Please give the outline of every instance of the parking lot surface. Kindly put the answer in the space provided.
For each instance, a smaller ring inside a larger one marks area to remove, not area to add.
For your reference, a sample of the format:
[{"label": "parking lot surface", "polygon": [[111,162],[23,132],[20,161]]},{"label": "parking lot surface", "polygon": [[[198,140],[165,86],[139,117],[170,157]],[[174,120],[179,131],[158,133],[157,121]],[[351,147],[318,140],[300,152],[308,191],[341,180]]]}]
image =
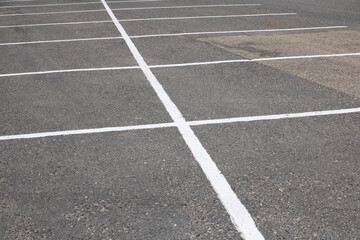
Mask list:
[{"label": "parking lot surface", "polygon": [[175,0],[1,0],[0,5],[0,212],[0,239],[315,239],[360,239],[360,80],[360,6],[358,1],[264,0],[253,1]]}]

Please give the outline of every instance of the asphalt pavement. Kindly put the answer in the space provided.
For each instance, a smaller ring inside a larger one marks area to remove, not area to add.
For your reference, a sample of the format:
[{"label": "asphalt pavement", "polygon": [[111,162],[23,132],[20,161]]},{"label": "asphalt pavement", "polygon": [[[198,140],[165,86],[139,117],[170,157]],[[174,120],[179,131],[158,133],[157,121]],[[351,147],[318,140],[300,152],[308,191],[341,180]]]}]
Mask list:
[{"label": "asphalt pavement", "polygon": [[0,0],[0,239],[294,239],[360,239],[360,1],[262,0],[255,1],[173,0],[50,0]]}]

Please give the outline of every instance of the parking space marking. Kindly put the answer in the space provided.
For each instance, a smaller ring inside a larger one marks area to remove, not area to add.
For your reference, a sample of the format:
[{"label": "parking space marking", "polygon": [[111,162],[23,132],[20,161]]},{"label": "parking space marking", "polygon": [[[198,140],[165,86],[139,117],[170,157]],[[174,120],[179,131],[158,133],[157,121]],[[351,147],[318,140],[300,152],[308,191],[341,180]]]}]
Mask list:
[{"label": "parking space marking", "polygon": [[[38,7],[42,7],[61,6],[76,5],[80,5],[99,4],[103,4],[100,2],[77,2],[75,3],[69,3],[51,4],[47,4],[33,5],[7,6],[1,6],[0,8],[23,8]],[[163,0],[129,0],[131,1],[125,0],[127,1],[109,1],[109,3],[125,3],[142,2],[156,2],[165,1]]]},{"label": "parking space marking", "polygon": [[[260,6],[260,4],[225,4],[221,5],[199,5],[177,6],[169,6],[151,7],[147,7],[125,8],[121,8],[111,9],[114,11],[121,11],[140,10],[144,10],[165,9],[171,9],[200,8],[206,8],[227,7],[233,7],[254,6]],[[83,13],[101,12],[105,12],[105,10],[101,9],[98,9],[94,10],[83,10],[71,11],[49,12],[43,12],[27,13],[5,14],[0,15],[0,17],[22,16],[39,15],[43,15],[62,14]]]},{"label": "parking space marking", "polygon": [[26,42],[22,42],[4,43],[0,43],[0,46],[4,46],[19,45],[35,44],[50,43],[57,43],[70,42],[89,41],[108,40],[118,39],[122,39],[122,37],[101,37],[97,38],[89,38],[75,39],[71,39],[53,40],[35,41]]},{"label": "parking space marking", "polygon": [[159,34],[147,35],[131,36],[131,38],[141,38],[160,37],[166,37],[196,35],[210,35],[223,34],[244,33],[266,32],[275,32],[290,31],[294,31],[315,30],[336,29],[342,28],[346,28],[349,26],[328,26],[324,27],[317,27],[297,28],[277,29],[265,29],[245,30],[224,31],[204,32],[195,32],[177,33]]},{"label": "parking space marking", "polygon": [[354,56],[360,56],[360,52],[358,53],[345,53],[339,54],[317,55],[311,55],[295,56],[275,57],[267,58],[245,59],[228,60],[214,61],[203,62],[181,63],[177,64],[157,65],[152,65],[149,67],[153,68],[157,68],[178,67],[194,66],[205,65],[219,64],[234,63],[254,62],[269,61],[289,60],[300,59],[321,58],[339,57]]},{"label": "parking space marking", "polygon": [[137,66],[124,66],[122,67],[115,67],[95,68],[91,68],[79,69],[75,69],[55,70],[44,71],[32,72],[14,73],[4,74],[0,74],[0,77],[9,77],[18,76],[37,75],[49,74],[58,73],[63,73],[80,72],[99,71],[121,70],[139,69],[141,67]]},{"label": "parking space marking", "polygon": [[0,141],[23,139],[39,138],[50,137],[60,136],[77,135],[89,134],[100,133],[119,132],[128,131],[141,130],[161,128],[176,127],[175,123],[171,122],[173,123],[167,123],[149,124],[143,125],[125,126],[117,127],[95,128],[89,129],[71,130],[59,131],[24,134],[12,135],[4,136],[0,136]]},{"label": "parking space marking", "polygon": [[[224,124],[242,122],[264,121],[286,119],[301,118],[321,116],[338,115],[348,114],[353,113],[360,113],[360,108],[347,108],[349,109],[326,110],[309,112],[293,113],[270,115],[251,116],[245,117],[240,117],[217,119],[201,120],[191,121],[187,121],[187,124],[191,126],[209,125],[216,124]],[[176,125],[173,121],[168,123],[161,123],[140,125],[124,126],[115,127],[95,128],[89,129],[67,130],[60,131],[46,132],[24,134],[6,135],[0,136],[0,141],[27,139],[36,138],[51,137],[73,135],[93,134],[98,133],[117,132],[138,130],[155,129],[161,128],[176,127]]]},{"label": "parking space marking", "polygon": [[201,143],[189,125],[187,124],[180,111],[161,85],[156,78],[132,41],[107,4],[105,0],[101,0],[104,6],[115,25],[124,39],[137,62],[146,77],[161,101],[176,125],[184,140],[190,149],[194,157],[199,164],[205,174],[213,187],[223,205],[229,214],[232,222],[241,235],[246,240],[257,240],[264,239],[262,235],[257,228],[254,221],[245,207],[239,200],[227,181]]},{"label": "parking space marking", "polygon": [[2,0],[4,1],[0,1],[0,3],[4,3],[19,2],[32,2],[35,0]]},{"label": "parking space marking", "polygon": [[[318,30],[335,29],[346,28],[349,26],[328,26],[324,27],[317,27],[299,28],[277,29],[267,29],[245,30],[224,31],[204,32],[197,32],[175,33],[155,34],[149,35],[145,35],[129,36],[133,39],[140,38],[164,37],[186,36],[195,35],[209,35],[224,34],[243,33],[266,32],[272,32],[295,31]],[[0,43],[0,46],[19,45],[31,44],[52,43],[70,42],[85,41],[111,40],[112,39],[122,39],[122,37],[105,37],[101,38],[92,38],[74,39],[52,40],[22,42],[4,43]]]},{"label": "parking space marking", "polygon": [[[343,53],[341,54],[315,55],[294,56],[276,57],[268,58],[246,59],[223,60],[219,61],[198,62],[184,63],[173,64],[155,65],[149,65],[149,68],[166,68],[177,67],[196,66],[217,64],[238,63],[269,61],[289,60],[300,59],[322,58],[341,57],[356,56],[360,56],[360,53]],[[99,71],[120,70],[139,69],[139,66],[123,66],[121,67],[112,67],[96,68],[74,69],[56,70],[44,71],[32,72],[12,73],[0,74],[0,78],[3,77],[24,76],[27,75],[36,75],[58,73],[80,72],[93,71]]]},{"label": "parking space marking", "polygon": [[[290,16],[297,15],[297,13],[270,13],[266,14],[256,14],[234,15],[222,15],[200,16],[178,17],[153,18],[149,18],[127,19],[121,19],[117,21],[119,22],[125,22],[146,21],[151,21],[172,20],[176,20],[197,19],[225,18],[252,17],[275,16]],[[29,24],[18,25],[2,26],[0,26],[0,28],[5,28],[26,27],[47,26],[63,25],[90,24],[104,23],[108,23],[112,22],[108,20],[104,20],[102,21],[93,21],[77,22],[73,22],[51,23]]]},{"label": "parking space marking", "polygon": [[0,28],[10,28],[27,27],[32,27],[47,26],[51,26],[68,25],[72,25],[89,24],[107,23],[108,23],[112,22],[108,20],[103,20],[99,21],[92,21],[74,22],[67,22],[53,23],[49,23],[31,24],[25,24],[17,25],[1,26],[0,24]]},{"label": "parking space marking", "polygon": [[329,110],[308,112],[294,113],[282,114],[268,115],[256,116],[242,117],[228,118],[220,119],[206,120],[190,121],[187,123],[191,126],[205,125],[218,124],[230,123],[243,122],[251,122],[256,121],[273,120],[286,119],[301,118],[318,116],[322,116],[337,115],[353,113],[358,113],[360,112],[360,108],[351,108],[347,109]]},{"label": "parking space marking", "polygon": [[42,12],[30,13],[26,13],[8,14],[4,14],[0,15],[0,17],[6,17],[23,16],[40,15],[46,15],[61,14],[65,14],[82,13],[87,13],[100,12],[104,12],[104,10],[100,9],[101,10],[98,9],[94,10],[87,10],[69,11],[51,12]]}]

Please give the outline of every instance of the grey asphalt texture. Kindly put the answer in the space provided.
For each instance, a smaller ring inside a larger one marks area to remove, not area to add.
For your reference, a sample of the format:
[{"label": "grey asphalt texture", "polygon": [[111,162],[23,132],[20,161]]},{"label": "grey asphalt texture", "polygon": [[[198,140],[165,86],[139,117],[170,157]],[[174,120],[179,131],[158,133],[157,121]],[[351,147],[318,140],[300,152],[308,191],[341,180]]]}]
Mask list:
[{"label": "grey asphalt texture", "polygon": [[[0,239],[241,239],[228,214],[182,137],[176,128],[157,129],[0,141]],[[197,126],[191,127],[240,200],[248,210],[265,239],[324,239],[355,240],[360,238],[360,113],[339,115]],[[247,3],[258,3],[262,6],[114,11],[118,19],[252,14],[261,13],[298,13],[293,16],[281,16],[120,22],[130,36],[168,33],[332,26],[345,25],[349,28],[286,32],[182,36],[132,39],[148,65],[184,63],[280,56],[318,54],[321,48],[309,42],[314,33],[335,34],[335,38],[321,38],[327,54],[360,52],[360,40],[355,38],[348,44],[349,37],[360,32],[360,3],[356,0],[332,1],[293,0],[223,1],[207,0],[185,1],[166,0],[158,2],[109,3],[110,8]],[[360,107],[360,85],[359,56],[336,58],[224,64],[151,69],[187,121],[353,108]],[[148,124],[167,123],[173,121],[140,69],[120,70],[0,77],[0,136],[8,135]],[[109,40],[0,46],[0,74],[88,68],[136,66],[136,62],[123,39]],[[90,24],[0,28],[0,43],[81,38],[120,37],[114,23]],[[0,26],[49,23],[111,20],[106,12],[0,17]],[[104,9],[99,0],[99,4],[21,8],[0,8],[0,14]],[[74,0],[36,0],[29,2],[0,2],[0,7],[8,6],[79,2]],[[314,46],[288,50],[286,44],[269,49],[280,38],[291,43],[293,38],[301,39],[301,44]]]}]

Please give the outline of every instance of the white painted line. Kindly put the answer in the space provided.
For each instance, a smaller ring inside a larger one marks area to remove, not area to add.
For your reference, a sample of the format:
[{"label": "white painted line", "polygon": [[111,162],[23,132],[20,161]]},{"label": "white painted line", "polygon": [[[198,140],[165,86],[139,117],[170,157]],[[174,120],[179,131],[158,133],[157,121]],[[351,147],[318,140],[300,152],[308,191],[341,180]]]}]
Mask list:
[{"label": "white painted line", "polygon": [[[128,19],[121,19],[117,21],[122,22],[126,22],[145,21],[149,21],[170,20],[176,20],[197,19],[203,19],[228,18],[249,17],[253,17],[274,16],[288,16],[297,15],[297,13],[273,13],[269,14],[257,14],[235,15],[225,15],[201,16],[179,17],[154,18],[150,18]],[[53,23],[31,24],[20,25],[0,26],[0,28],[4,28],[25,27],[48,26],[64,25],[85,24],[108,23],[112,21],[105,20],[103,21],[97,21],[75,22],[71,22]]]},{"label": "white painted line", "polygon": [[52,12],[44,12],[28,13],[24,13],[8,14],[4,14],[0,15],[0,17],[6,17],[23,16],[42,15],[46,15],[61,14],[66,14],[81,13],[85,13],[100,12],[104,12],[104,10],[100,9],[102,10],[95,9],[97,10],[86,10],[70,11]]},{"label": "white painted line", "polygon": [[292,113],[284,114],[270,115],[256,116],[244,117],[230,118],[218,119],[208,120],[190,121],[187,123],[191,126],[205,125],[216,124],[232,123],[243,122],[249,122],[258,121],[271,120],[286,119],[301,118],[308,117],[321,116],[338,115],[352,113],[356,113],[360,112],[360,108],[352,108],[348,109],[329,110],[321,111],[306,112],[298,113]]},{"label": "white painted line", "polygon": [[129,19],[122,19],[117,21],[121,22],[125,22],[142,21],[148,21],[167,20],[177,20],[196,19],[206,19],[225,18],[229,18],[248,17],[253,17],[272,16],[288,16],[297,15],[297,13],[271,13],[269,14],[255,14],[235,15],[219,15],[203,16],[199,16],[179,17],[174,17],[154,18],[149,18]]},{"label": "white painted line", "polygon": [[289,56],[281,57],[265,58],[261,58],[253,59],[250,61],[266,61],[283,60],[287,60],[300,59],[319,58],[339,57],[354,56],[360,56],[360,53],[344,53],[342,54],[330,54],[316,55],[298,56]]},{"label": "white painted line", "polygon": [[[318,55],[293,56],[268,58],[248,59],[227,60],[204,62],[182,63],[176,64],[154,65],[150,65],[149,68],[164,68],[177,67],[196,66],[218,64],[234,63],[253,62],[269,61],[286,60],[302,59],[321,58],[339,57],[356,56],[360,56],[360,53],[346,53],[342,54]],[[122,67],[112,67],[98,68],[76,69],[56,70],[33,72],[11,73],[4,74],[0,74],[0,78],[3,77],[21,76],[30,75],[37,75],[55,73],[83,72],[90,71],[103,71],[120,70],[137,69],[141,68],[138,66],[126,66]]]},{"label": "white painted line", "polygon": [[100,9],[97,9],[93,10],[87,10],[71,11],[53,12],[46,12],[28,13],[19,13],[5,14],[1,14],[0,17],[7,17],[24,16],[42,15],[63,14],[78,13],[85,13],[100,12],[104,12],[104,10]]},{"label": "white painted line", "polygon": [[261,6],[261,4],[255,4],[252,3],[248,4],[226,4],[208,5],[195,5],[177,6],[169,6],[151,7],[145,7],[127,8],[117,8],[111,10],[113,11],[132,10],[142,10],[161,9],[174,9],[193,8],[207,8],[226,7],[238,7],[257,6]]},{"label": "white painted line", "polygon": [[[197,35],[206,35],[225,34],[242,33],[265,32],[272,32],[293,31],[314,30],[337,29],[343,28],[347,28],[347,26],[328,26],[324,27],[318,27],[300,28],[278,29],[273,29],[251,30],[244,30],[226,31],[204,32],[198,32],[178,33],[160,34],[146,35],[130,36],[131,39],[138,38],[142,38],[165,37],[174,37],[178,36]],[[85,41],[109,40],[114,39],[122,39],[122,37],[104,37],[102,38],[92,38],[74,39],[52,40],[35,41],[27,42],[0,43],[0,46],[19,45],[31,44],[52,43],[70,42]]]},{"label": "white painted line", "polygon": [[[360,108],[352,108],[348,109],[329,110],[308,112],[296,113],[292,113],[272,115],[267,115],[244,117],[226,118],[220,119],[204,120],[192,121],[188,121],[187,124],[191,126],[196,126],[218,124],[224,124],[242,122],[265,121],[274,120],[289,119],[311,117],[321,116],[338,115],[354,113],[360,113]],[[138,130],[151,129],[165,128],[170,127],[176,127],[176,125],[173,121],[172,123],[163,123],[155,124],[139,125],[116,127],[96,128],[90,129],[70,130],[49,132],[33,133],[26,134],[8,135],[0,136],[0,141],[23,139],[39,138],[48,137],[61,136],[72,135],[93,134],[98,133],[117,132]]]},{"label": "white painted line", "polygon": [[4,3],[19,2],[31,2],[35,0],[3,0],[5,1],[0,1],[0,3]]},{"label": "white painted line", "polygon": [[16,135],[0,136],[0,141],[10,140],[23,139],[40,138],[47,137],[62,136],[73,135],[92,134],[97,133],[118,132],[134,130],[140,130],[149,129],[162,128],[175,127],[175,123],[161,123],[159,124],[136,125],[134,126],[112,127],[102,128],[85,129],[77,130],[68,130],[62,131],[46,132],[38,133],[22,134]]},{"label": "white painted line", "polygon": [[[140,10],[144,10],[165,9],[171,9],[200,8],[206,8],[227,7],[233,7],[254,6],[260,6],[260,4],[225,4],[221,5],[200,5],[180,6],[171,6],[151,7],[146,7],[126,8],[121,8],[113,9],[113,11],[121,11]],[[44,12],[26,13],[6,14],[4,14],[0,15],[0,17],[19,16],[41,15],[43,15],[62,14],[83,13],[101,12],[105,12],[106,11],[102,9],[98,9],[96,10],[84,10],[70,11],[50,12]]]},{"label": "white painted line", "polygon": [[108,23],[112,22],[108,20],[104,20],[102,21],[94,21],[76,22],[67,22],[53,23],[49,23],[31,24],[14,25],[4,26],[0,26],[0,30],[2,28],[10,28],[27,27],[31,27],[46,26],[50,26],[67,25],[71,25],[88,24],[93,24],[104,23]]},{"label": "white painted line", "polygon": [[137,62],[161,101],[176,125],[184,140],[187,144],[195,158],[204,172],[214,189],[223,205],[229,214],[232,222],[245,240],[259,240],[264,239],[263,237],[256,227],[254,222],[249,213],[233,191],[223,175],[200,142],[199,140],[191,128],[186,122],[178,108],[172,101],[156,78],[132,41],[107,4],[105,0],[101,0],[106,10],[124,39]]},{"label": "white painted line", "polygon": [[125,66],[123,67],[117,67],[97,68],[92,68],[80,69],[76,69],[56,70],[44,71],[32,72],[12,73],[4,74],[0,74],[0,77],[11,77],[18,76],[37,75],[48,74],[59,73],[63,73],[80,72],[99,71],[104,71],[119,70],[123,70],[138,69],[141,67],[137,66]]},{"label": "white painted line", "polygon": [[196,66],[205,65],[220,64],[233,63],[254,62],[269,61],[286,60],[301,59],[322,58],[338,57],[355,56],[360,56],[360,53],[345,53],[344,54],[340,54],[318,55],[310,55],[298,56],[276,57],[268,58],[246,59],[229,60],[213,61],[203,62],[181,63],[177,64],[157,65],[151,65],[150,68],[158,68],[177,67]]},{"label": "white painted line", "polygon": [[69,42],[88,41],[92,41],[105,40],[122,39],[122,37],[104,37],[100,38],[90,38],[76,39],[72,39],[54,40],[34,41],[28,42],[22,42],[4,43],[0,43],[0,46],[4,46],[19,45],[34,44],[53,43],[60,43]]},{"label": "white painted line", "polygon": [[[50,4],[31,5],[25,5],[7,6],[1,6],[0,8],[23,8],[40,7],[44,7],[61,6],[76,5],[80,5],[99,4],[103,4],[100,2],[77,2],[75,3],[68,3]],[[164,0],[130,0],[128,1],[109,1],[109,3],[133,3],[142,2],[159,2]]]},{"label": "white painted line", "polygon": [[278,29],[269,29],[249,30],[244,30],[224,31],[204,32],[195,32],[179,33],[159,34],[147,35],[131,36],[131,38],[142,38],[161,37],[170,37],[177,36],[198,35],[208,35],[223,34],[244,33],[265,32],[275,32],[290,31],[294,31],[315,30],[336,29],[343,28],[347,28],[347,26],[328,26],[324,27],[318,27],[298,28]]}]

